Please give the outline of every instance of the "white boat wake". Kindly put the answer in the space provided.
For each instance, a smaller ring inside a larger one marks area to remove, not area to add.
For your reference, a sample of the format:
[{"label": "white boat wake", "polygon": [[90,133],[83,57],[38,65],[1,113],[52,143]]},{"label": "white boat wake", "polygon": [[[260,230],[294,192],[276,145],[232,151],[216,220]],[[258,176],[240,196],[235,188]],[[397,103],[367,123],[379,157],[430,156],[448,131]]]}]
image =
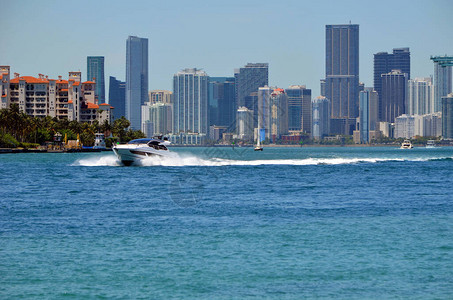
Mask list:
[{"label": "white boat wake", "polygon": [[[420,161],[443,160],[450,160],[453,158],[447,157],[415,158],[410,159],[404,158],[310,158],[296,159],[242,160],[236,160],[219,158],[205,159],[196,156],[176,155],[172,157],[147,157],[141,160],[140,165],[145,167],[154,166],[182,167],[187,166],[213,167],[224,166],[249,166],[272,165],[298,165],[302,166],[309,165],[337,165],[346,164],[369,163],[388,162],[393,161],[397,162],[408,161]],[[122,166],[121,162],[113,155],[103,155],[105,156],[90,157],[77,160],[73,165],[76,166]]]}]

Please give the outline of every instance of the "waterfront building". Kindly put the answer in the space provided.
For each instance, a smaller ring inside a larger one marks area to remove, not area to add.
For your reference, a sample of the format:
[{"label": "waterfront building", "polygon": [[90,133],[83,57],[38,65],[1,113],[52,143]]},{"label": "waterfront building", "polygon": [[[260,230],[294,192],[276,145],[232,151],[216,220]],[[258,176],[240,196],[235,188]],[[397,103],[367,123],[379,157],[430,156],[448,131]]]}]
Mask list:
[{"label": "waterfront building", "polygon": [[442,97],[442,137],[445,139],[453,139],[453,93],[451,93],[446,96]]},{"label": "waterfront building", "polygon": [[369,142],[370,120],[370,93],[367,91],[361,91],[359,94],[360,99],[359,100],[359,127],[360,143],[367,143]]},{"label": "waterfront building", "polygon": [[[401,70],[401,72],[407,74],[407,79],[410,79],[410,50],[407,46],[403,48],[394,48],[393,53],[381,52],[374,54],[374,88],[377,92],[379,97],[379,102],[381,102],[382,90],[382,84],[381,75],[386,74],[394,70]],[[381,112],[380,115],[381,118]]]},{"label": "waterfront building", "polygon": [[416,78],[408,80],[407,84],[406,105],[406,112],[410,115],[420,115],[429,114],[434,112],[434,90],[432,82],[432,78]]},{"label": "waterfront building", "polygon": [[9,107],[10,103],[10,91],[9,93],[10,87],[10,66],[0,66],[0,109],[5,109]]},{"label": "waterfront building", "polygon": [[270,118],[270,127],[268,131],[270,134],[270,140],[275,143],[284,135],[288,134],[288,99],[284,89],[278,88],[274,88],[270,94],[269,101],[270,110],[269,114]]},{"label": "waterfront building", "polygon": [[106,102],[105,99],[105,87],[104,64],[104,56],[87,56],[87,81],[91,81],[96,82],[95,96],[98,100],[97,104],[101,104]]},{"label": "waterfront building", "polygon": [[249,63],[243,67],[239,69],[235,69],[234,75],[235,79],[235,95],[236,99],[237,107],[244,106],[248,108],[249,110],[253,110],[254,108],[246,105],[245,101],[245,97],[249,96],[252,93],[258,91],[258,88],[263,87],[268,85],[268,63]]},{"label": "waterfront building", "polygon": [[312,121],[311,90],[306,88],[306,86],[302,85],[293,85],[285,90],[288,100],[288,127],[289,131],[300,131],[311,135],[312,129]]},{"label": "waterfront building", "polygon": [[361,143],[366,143],[370,142],[371,138],[371,132],[375,131],[377,127],[378,117],[378,95],[376,91],[372,88],[366,87],[359,95],[359,122],[358,120],[359,127],[357,131],[359,132],[359,139]]},{"label": "waterfront building", "polygon": [[141,128],[142,132],[146,134],[149,138],[158,135],[164,135],[168,134],[172,132],[173,110],[173,105],[170,103],[165,103],[161,102],[153,103],[149,101],[142,105],[141,112],[142,125]]},{"label": "waterfront building", "polygon": [[[208,117],[207,113],[208,103],[208,87],[209,77],[204,71],[194,68],[189,68],[180,71],[174,75],[173,82],[174,103],[173,106],[173,134],[179,135],[184,134],[198,134],[207,135],[208,133]],[[193,138],[192,135],[189,139],[181,138],[182,142],[198,141],[202,139]]]},{"label": "waterfront building", "polygon": [[330,102],[325,96],[320,96],[312,100],[312,116],[313,124],[312,135],[314,139],[319,140],[328,135],[330,128]]},{"label": "waterfront building", "polygon": [[270,139],[270,130],[269,132],[270,124],[270,100],[269,102],[270,95],[273,90],[273,88],[266,86],[258,88],[258,98],[257,117],[259,126],[257,134],[264,139]]},{"label": "waterfront building", "polygon": [[442,117],[440,112],[436,113],[420,115],[408,115],[404,114],[396,118],[395,127],[394,138],[404,138],[425,137],[438,137],[442,135]]},{"label": "waterfront building", "polygon": [[59,75],[58,80],[49,78],[42,74],[38,74],[38,77],[28,76],[21,76],[17,73],[14,74],[14,78],[10,79],[10,70],[9,66],[0,66],[2,104],[2,108],[9,108],[11,104],[17,104],[21,112],[33,117],[42,117],[49,116],[53,118],[72,120],[91,123],[95,121],[102,121],[107,120],[112,123],[112,112],[113,108],[109,105],[104,105],[101,107],[96,103],[95,90],[96,83],[92,81],[81,82],[81,72],[69,72],[69,76],[68,80],[64,80]]},{"label": "waterfront building", "polygon": [[115,108],[114,113],[114,119],[118,119],[122,117],[126,117],[125,110],[125,99],[126,83],[122,81],[118,80],[114,77],[110,76],[109,79],[109,104],[113,106]]},{"label": "waterfront building", "polygon": [[355,24],[347,24],[345,25],[326,25],[326,67],[325,90],[325,95],[330,101],[331,108],[330,111],[332,120],[331,123],[331,133],[351,135],[355,125],[355,118],[358,117],[359,83],[359,25]]},{"label": "waterfront building", "polygon": [[415,117],[404,114],[402,115],[397,117],[395,121],[395,128],[394,137],[397,138],[403,138],[407,139],[411,138],[415,136]]},{"label": "waterfront building", "polygon": [[237,111],[237,138],[242,140],[249,141],[253,140],[254,133],[254,129],[253,112],[246,107],[239,107]]},{"label": "waterfront building", "polygon": [[415,136],[428,137],[437,137],[442,136],[442,112],[438,112],[434,113],[421,115],[415,115],[415,127],[414,132]]},{"label": "waterfront building", "polygon": [[230,132],[236,129],[235,121],[236,117],[235,81],[235,77],[209,77],[208,96],[208,120],[209,126],[215,125],[218,126],[226,126]]},{"label": "waterfront building", "polygon": [[141,127],[141,107],[148,99],[148,39],[134,36],[129,36],[126,45],[126,91],[125,112],[126,118],[130,121],[132,129],[139,130]]},{"label": "waterfront building", "polygon": [[151,90],[153,91],[149,91],[148,97],[148,101],[152,104],[160,103],[171,104],[173,103],[173,94],[171,91],[163,90]]},{"label": "waterfront building", "polygon": [[380,98],[381,100],[379,109],[381,113],[380,121],[385,121],[391,123],[395,122],[395,118],[401,115],[405,114],[406,89],[407,79],[407,74],[403,73],[399,70],[394,70],[386,74],[381,74],[382,86],[382,94]]},{"label": "waterfront building", "polygon": [[452,76],[453,56],[432,56],[430,60],[433,60],[434,66],[434,112],[442,111],[443,108],[442,97],[446,96],[452,92],[453,92],[452,85]]},{"label": "waterfront building", "polygon": [[[258,91],[256,91],[245,97],[245,107],[249,108],[248,109],[253,111],[253,123],[254,128],[257,128],[258,126]],[[254,109],[249,109],[252,107]]]},{"label": "waterfront building", "polygon": [[218,141],[222,139],[224,133],[226,133],[228,128],[225,126],[216,126],[214,125],[209,127],[209,139],[212,141]]}]

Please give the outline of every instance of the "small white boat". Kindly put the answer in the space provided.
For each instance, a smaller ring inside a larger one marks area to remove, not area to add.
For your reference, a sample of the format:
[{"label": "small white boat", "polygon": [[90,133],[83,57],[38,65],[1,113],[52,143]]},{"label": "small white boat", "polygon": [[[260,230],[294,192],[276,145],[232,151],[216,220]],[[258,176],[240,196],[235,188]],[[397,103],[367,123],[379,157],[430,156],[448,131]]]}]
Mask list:
[{"label": "small white boat", "polygon": [[164,140],[152,138],[144,138],[132,140],[126,144],[115,145],[112,149],[119,159],[124,165],[128,166],[141,160],[148,157],[155,156],[167,157],[171,157],[173,153],[170,152],[166,146],[170,144],[169,140],[164,139]]},{"label": "small white boat", "polygon": [[434,148],[436,147],[435,142],[434,140],[428,140],[426,146],[426,148]]},{"label": "small white boat", "polygon": [[411,140],[404,140],[400,148],[401,149],[412,149],[413,147],[413,146],[410,141]]},{"label": "small white boat", "polygon": [[258,127],[257,134],[258,132],[257,137],[257,143],[254,149],[254,151],[263,151],[263,148],[260,143],[261,137],[260,124],[260,120],[258,117]]}]

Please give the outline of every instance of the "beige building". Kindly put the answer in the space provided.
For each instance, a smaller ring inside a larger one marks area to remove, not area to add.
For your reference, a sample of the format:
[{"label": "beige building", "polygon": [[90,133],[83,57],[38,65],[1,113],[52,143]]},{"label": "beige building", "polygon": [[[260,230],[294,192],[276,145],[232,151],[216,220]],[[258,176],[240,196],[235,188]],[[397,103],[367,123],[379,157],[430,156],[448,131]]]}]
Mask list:
[{"label": "beige building", "polygon": [[38,77],[26,76],[21,76],[17,73],[14,74],[14,78],[10,79],[10,66],[0,66],[0,94],[2,95],[1,108],[9,108],[11,104],[17,103],[20,110],[30,116],[37,117],[43,117],[47,116],[54,117],[61,119],[75,120],[81,122],[92,122],[96,120],[102,122],[106,119],[112,121],[111,111],[113,107],[103,107],[100,111],[95,96],[95,91],[96,83],[92,81],[81,82],[81,72],[69,72],[68,80],[63,80],[61,76],[57,79],[50,79],[46,76],[38,73]]},{"label": "beige building", "polygon": [[173,94],[171,91],[163,90],[152,90],[151,92],[150,90],[148,94],[149,98],[149,102],[152,104],[160,103],[169,104],[173,103]]}]

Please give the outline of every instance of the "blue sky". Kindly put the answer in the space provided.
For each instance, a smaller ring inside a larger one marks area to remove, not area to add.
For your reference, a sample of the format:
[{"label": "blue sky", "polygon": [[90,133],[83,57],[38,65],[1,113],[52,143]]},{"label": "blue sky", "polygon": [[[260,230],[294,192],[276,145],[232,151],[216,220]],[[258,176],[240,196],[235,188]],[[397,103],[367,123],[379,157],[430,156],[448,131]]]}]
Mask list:
[{"label": "blue sky", "polygon": [[13,72],[35,76],[39,73],[44,73],[55,79],[59,74],[66,78],[69,71],[82,71],[86,80],[86,55],[105,55],[106,87],[108,91],[108,75],[125,80],[125,64],[126,40],[129,35],[149,38],[149,89],[172,89],[172,75],[183,68],[192,67],[202,68],[211,76],[232,76],[234,70],[250,62],[269,62],[270,84],[284,88],[292,84],[304,84],[313,90],[313,96],[319,95],[319,80],[325,76],[325,25],[351,23],[360,25],[360,80],[368,86],[372,86],[373,66],[373,54],[382,51],[390,52],[397,47],[411,47],[411,77],[424,77],[433,74],[433,65],[429,59],[430,55],[447,54],[453,55],[453,23],[451,17],[453,2],[448,0],[418,1],[383,0],[379,1],[284,1],[236,1],[183,1],[179,0],[155,1],[44,1],[0,0],[0,65],[10,65]]}]

